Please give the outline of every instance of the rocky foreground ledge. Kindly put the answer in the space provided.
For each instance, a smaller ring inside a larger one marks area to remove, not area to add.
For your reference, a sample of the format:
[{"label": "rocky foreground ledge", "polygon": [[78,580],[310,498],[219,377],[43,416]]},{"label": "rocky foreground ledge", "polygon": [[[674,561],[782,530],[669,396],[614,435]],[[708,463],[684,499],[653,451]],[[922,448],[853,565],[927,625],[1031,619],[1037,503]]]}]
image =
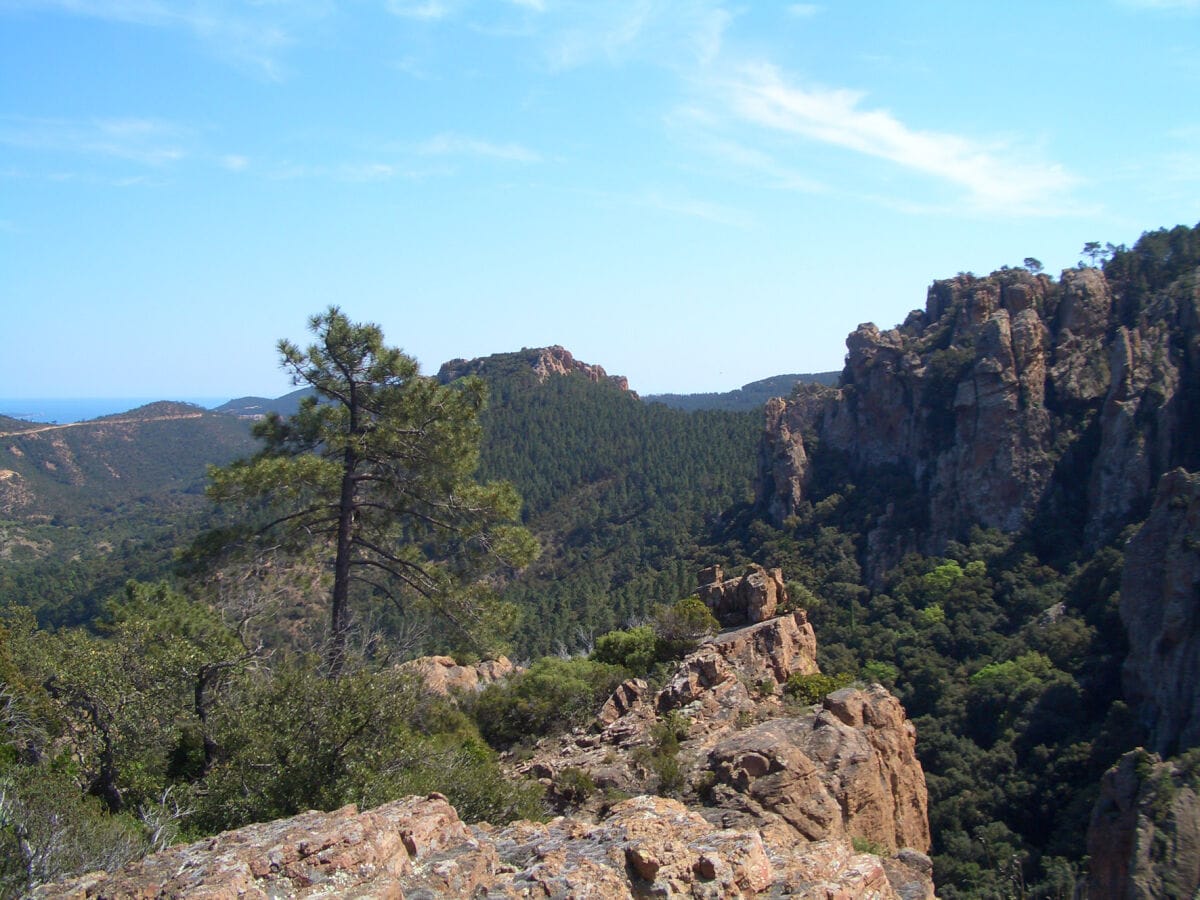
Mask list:
[{"label": "rocky foreground ledge", "polygon": [[[675,800],[644,795],[621,802],[598,824],[560,817],[547,823],[517,822],[503,828],[465,825],[442,795],[435,795],[399,800],[363,813],[351,806],[329,813],[310,812],[285,820],[249,826],[188,845],[176,846],[111,874],[97,872],[66,883],[38,888],[35,898],[130,898],[185,897],[209,900],[330,896],[364,898],[520,898],[749,897],[757,895],[827,898],[926,896],[924,892],[896,894],[886,871],[906,863],[854,852],[839,842],[798,843],[788,848],[768,847],[756,830],[719,830]],[[908,863],[927,867],[927,860],[914,852]]]},{"label": "rocky foreground ledge", "polygon": [[[838,690],[811,707],[783,701],[781,695],[789,677],[817,674],[815,637],[803,611],[724,632],[683,660],[670,680],[657,692],[637,679],[622,684],[589,727],[537,742],[530,759],[510,761],[515,774],[540,779],[560,816],[546,823],[520,821],[502,827],[465,824],[444,796],[408,797],[362,813],[353,806],[250,826],[161,852],[113,873],[97,873],[37,889],[36,898],[290,898],[330,896],[364,898],[500,898],[791,897],[827,900],[926,900],[933,897],[925,780],[915,753],[915,731],[896,698],[879,685]],[[675,734],[673,799],[651,794],[665,786],[652,761],[667,723]],[[433,661],[430,690],[443,690],[448,661]]]}]

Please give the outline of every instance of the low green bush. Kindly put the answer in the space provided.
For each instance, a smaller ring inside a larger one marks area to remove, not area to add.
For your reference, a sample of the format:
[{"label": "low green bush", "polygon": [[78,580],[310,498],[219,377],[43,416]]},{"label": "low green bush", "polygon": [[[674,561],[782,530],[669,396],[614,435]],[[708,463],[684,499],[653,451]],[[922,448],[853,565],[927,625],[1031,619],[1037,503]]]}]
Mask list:
[{"label": "low green bush", "polygon": [[658,660],[657,653],[658,639],[650,625],[641,625],[627,630],[610,632],[597,639],[591,659],[606,664],[622,666],[635,676],[640,677],[649,674]]},{"label": "low green bush", "polygon": [[796,674],[790,676],[784,688],[785,694],[804,704],[812,704],[820,702],[825,696],[850,684],[853,678],[846,674],[829,675],[818,673],[808,675]]},{"label": "low green bush", "polygon": [[720,625],[705,603],[695,595],[680,600],[669,606],[658,607],[654,620],[654,630],[659,640],[658,653],[659,659],[678,659],[695,650],[701,640],[720,631]]},{"label": "low green bush", "polygon": [[481,733],[491,746],[504,749],[520,742],[563,731],[588,721],[612,692],[627,676],[627,671],[620,666],[583,658],[565,659],[547,657],[538,660],[526,671],[503,682],[490,685],[481,692],[472,707],[472,713]]},{"label": "low green bush", "polygon": [[554,786],[556,793],[573,803],[583,803],[596,792],[597,787],[594,781],[586,771],[577,767],[566,767],[554,776]]}]

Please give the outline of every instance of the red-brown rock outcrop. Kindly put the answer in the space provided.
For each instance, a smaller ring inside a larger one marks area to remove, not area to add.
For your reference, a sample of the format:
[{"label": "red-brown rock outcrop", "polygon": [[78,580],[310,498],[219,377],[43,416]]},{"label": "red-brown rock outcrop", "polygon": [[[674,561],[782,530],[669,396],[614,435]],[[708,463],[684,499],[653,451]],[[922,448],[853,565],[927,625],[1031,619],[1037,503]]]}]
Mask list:
[{"label": "red-brown rock outcrop", "polygon": [[893,852],[904,847],[925,851],[930,843],[925,786],[920,766],[915,757],[915,731],[897,700],[877,684],[865,690],[846,689],[827,696],[819,713],[770,719],[720,741],[709,752],[709,764],[719,783],[714,795],[719,807],[751,814],[786,839],[780,820],[808,840],[863,838]]},{"label": "red-brown rock outcrop", "polygon": [[777,568],[768,570],[754,563],[743,576],[726,579],[719,565],[700,571],[698,595],[722,625],[726,626],[757,623],[774,617],[780,607],[786,607],[789,599],[781,570]]},{"label": "red-brown rock outcrop", "polygon": [[816,638],[805,612],[801,610],[786,616],[780,616],[754,625],[720,633],[682,661],[655,701],[656,709],[661,712],[684,708],[701,711],[705,720],[726,724],[755,703],[750,688],[760,689],[768,682],[772,693],[783,686],[792,674],[804,675],[819,672],[816,661]]},{"label": "red-brown rock outcrop", "polygon": [[493,369],[509,366],[514,362],[528,366],[540,382],[545,382],[547,378],[557,375],[579,374],[594,382],[609,382],[624,391],[629,391],[628,379],[623,376],[609,376],[602,366],[585,363],[574,358],[572,354],[560,345],[545,348],[526,348],[514,353],[507,353],[469,360],[455,359],[444,363],[439,370],[437,377],[440,382],[447,383],[468,375],[486,375]]},{"label": "red-brown rock outcrop", "polygon": [[[602,817],[612,795],[669,789],[713,827],[758,833],[772,858],[805,846],[809,878],[841,886],[828,896],[890,896],[904,884],[904,897],[933,896],[927,853],[930,843],[924,775],[915,754],[915,731],[897,700],[879,685],[835,691],[816,708],[793,705],[782,696],[789,677],[817,673],[815,637],[803,611],[720,634],[683,660],[663,688],[655,693],[640,679],[624,683],[610,698],[591,729],[540,742],[531,759],[517,769],[542,780],[561,810]],[[892,855],[887,861],[853,852],[855,838]],[[678,749],[663,750],[665,732],[673,734]],[[840,874],[816,877],[817,870]]]},{"label": "red-brown rock outcrop", "polygon": [[[1014,533],[1039,517],[1060,527],[1069,520],[1084,545],[1098,546],[1147,513],[1158,476],[1172,466],[1200,467],[1200,286],[1185,277],[1147,291],[1134,279],[1109,281],[1100,269],[1066,270],[1059,281],[1013,268],[981,278],[966,274],[932,284],[923,311],[914,311],[901,327],[885,331],[864,323],[847,339],[848,355],[839,388],[801,387],[791,398],[768,402],[759,463],[758,496],[761,507],[777,525],[804,510],[814,471],[825,453],[848,464],[859,486],[881,477],[910,485],[905,496],[882,499],[867,541],[867,575],[875,580],[909,551],[940,553],[949,541],[964,539],[973,525]],[[902,526],[887,503],[903,504],[921,511]]]},{"label": "red-brown rock outcrop", "polygon": [[507,657],[502,656],[495,660],[485,660],[470,666],[459,665],[451,656],[426,656],[401,664],[401,669],[419,676],[430,691],[444,695],[457,691],[477,691],[514,673],[517,669]]},{"label": "red-brown rock outcrop", "polygon": [[246,898],[330,896],[403,896],[402,885],[416,873],[415,864],[473,840],[472,833],[440,794],[426,798],[410,797],[361,814],[353,805],[330,813],[310,812],[287,819],[252,825],[190,844],[173,847],[131,864],[114,873],[92,873],[62,884],[42,886],[33,895],[40,898],[121,898],[194,897],[215,900]]}]

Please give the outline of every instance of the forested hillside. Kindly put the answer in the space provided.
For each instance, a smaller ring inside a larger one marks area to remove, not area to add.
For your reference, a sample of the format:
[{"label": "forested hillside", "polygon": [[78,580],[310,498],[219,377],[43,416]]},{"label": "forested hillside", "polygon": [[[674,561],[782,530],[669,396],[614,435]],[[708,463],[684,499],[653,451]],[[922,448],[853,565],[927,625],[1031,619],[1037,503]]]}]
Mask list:
[{"label": "forested hillside", "polygon": [[587,647],[595,636],[647,616],[654,604],[672,602],[694,590],[696,572],[710,557],[702,548],[728,508],[751,499],[761,417],[751,413],[716,411],[686,413],[655,404],[644,404],[609,380],[596,382],[576,373],[542,379],[518,358],[490,357],[486,368],[491,400],[483,416],[482,477],[510,479],[525,500],[523,518],[542,543],[542,556],[504,591],[504,598],[517,604],[521,615],[513,647],[523,656]]},{"label": "forested hillside", "polygon": [[153,403],[124,413],[67,426],[50,426],[14,420],[0,421],[0,596],[4,604],[27,605],[47,624],[81,624],[95,617],[104,598],[120,590],[128,578],[155,579],[170,574],[176,549],[190,541],[210,512],[204,493],[207,464],[223,464],[254,447],[247,424],[185,403]]}]

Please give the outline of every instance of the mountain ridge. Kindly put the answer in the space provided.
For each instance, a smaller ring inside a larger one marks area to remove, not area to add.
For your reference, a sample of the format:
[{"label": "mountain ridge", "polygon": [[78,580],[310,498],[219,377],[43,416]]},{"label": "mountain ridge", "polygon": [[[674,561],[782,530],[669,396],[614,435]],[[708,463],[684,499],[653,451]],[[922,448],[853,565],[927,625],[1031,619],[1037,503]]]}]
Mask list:
[{"label": "mountain ridge", "polygon": [[790,396],[798,384],[813,384],[836,386],[841,376],[841,371],[814,373],[782,374],[751,382],[731,391],[682,394],[675,393],[649,394],[642,398],[647,402],[657,402],[675,408],[687,411],[702,409],[750,410],[761,408],[770,398]]}]

